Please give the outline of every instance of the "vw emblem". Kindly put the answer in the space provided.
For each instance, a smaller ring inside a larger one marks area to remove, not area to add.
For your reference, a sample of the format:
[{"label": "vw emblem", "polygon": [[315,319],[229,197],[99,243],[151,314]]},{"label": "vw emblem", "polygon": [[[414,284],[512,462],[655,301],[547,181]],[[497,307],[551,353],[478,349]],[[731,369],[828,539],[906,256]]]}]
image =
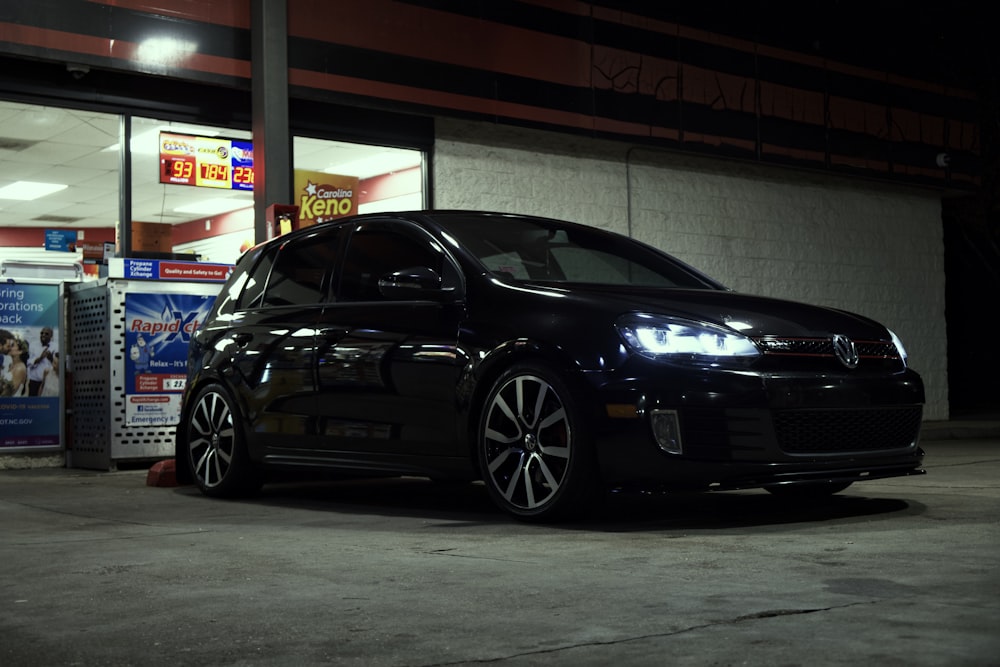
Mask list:
[{"label": "vw emblem", "polygon": [[835,334],[832,338],[834,353],[836,357],[846,368],[851,369],[856,368],[859,362],[859,356],[855,345],[851,339],[844,335],[840,334]]}]

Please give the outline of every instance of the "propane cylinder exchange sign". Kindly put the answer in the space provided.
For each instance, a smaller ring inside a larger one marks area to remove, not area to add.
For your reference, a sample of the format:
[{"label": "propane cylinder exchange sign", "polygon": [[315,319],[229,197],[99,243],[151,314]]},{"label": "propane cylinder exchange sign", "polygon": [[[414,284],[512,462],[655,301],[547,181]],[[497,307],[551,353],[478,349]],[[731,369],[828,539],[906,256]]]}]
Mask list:
[{"label": "propane cylinder exchange sign", "polygon": [[181,396],[186,384],[188,344],[192,335],[208,314],[214,301],[215,296],[160,293],[127,293],[125,297],[126,345],[125,368],[126,411],[125,422],[127,426],[170,426],[179,423]]},{"label": "propane cylinder exchange sign", "polygon": [[47,447],[61,446],[61,412],[62,388],[59,350],[60,286],[14,283],[0,284],[0,448]]}]

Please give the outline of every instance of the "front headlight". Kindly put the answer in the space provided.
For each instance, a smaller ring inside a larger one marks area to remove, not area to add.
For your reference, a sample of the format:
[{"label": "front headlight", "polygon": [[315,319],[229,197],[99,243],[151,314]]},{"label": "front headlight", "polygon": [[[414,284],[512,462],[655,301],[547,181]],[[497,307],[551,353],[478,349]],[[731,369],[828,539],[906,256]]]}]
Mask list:
[{"label": "front headlight", "polygon": [[717,325],[668,316],[633,312],[618,319],[616,326],[629,347],[643,356],[673,360],[713,361],[722,358],[752,358],[761,355],[760,351],[749,338],[733,330]]},{"label": "front headlight", "polygon": [[890,329],[889,331],[892,341],[896,347],[901,358],[904,364],[907,365],[907,360],[908,356],[904,347],[901,341],[897,335]]}]

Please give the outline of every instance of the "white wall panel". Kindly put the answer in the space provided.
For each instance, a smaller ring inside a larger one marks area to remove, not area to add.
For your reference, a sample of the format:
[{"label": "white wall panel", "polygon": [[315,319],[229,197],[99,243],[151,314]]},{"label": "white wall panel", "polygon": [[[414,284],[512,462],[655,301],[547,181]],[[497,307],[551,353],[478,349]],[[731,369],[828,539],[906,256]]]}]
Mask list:
[{"label": "white wall panel", "polygon": [[889,187],[817,174],[633,148],[623,144],[478,123],[438,119],[433,165],[436,208],[468,208],[543,215],[575,221],[627,234],[665,250],[700,269],[736,290],[846,309],[879,320],[897,332],[907,346],[911,365],[924,377],[927,393],[925,420],[948,418],[944,259],[939,196],[936,192]]}]

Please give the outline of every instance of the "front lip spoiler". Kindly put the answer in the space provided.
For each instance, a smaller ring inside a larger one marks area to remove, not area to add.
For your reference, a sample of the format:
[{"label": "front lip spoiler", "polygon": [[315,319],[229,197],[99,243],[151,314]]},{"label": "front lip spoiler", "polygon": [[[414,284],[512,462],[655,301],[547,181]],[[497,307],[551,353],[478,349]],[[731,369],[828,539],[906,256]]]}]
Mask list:
[{"label": "front lip spoiler", "polygon": [[926,470],[921,468],[900,469],[895,467],[887,469],[854,469],[780,473],[759,478],[743,478],[728,480],[710,484],[708,490],[734,490],[756,488],[762,488],[808,484],[828,484],[851,483],[870,480],[921,475],[926,474]]}]

